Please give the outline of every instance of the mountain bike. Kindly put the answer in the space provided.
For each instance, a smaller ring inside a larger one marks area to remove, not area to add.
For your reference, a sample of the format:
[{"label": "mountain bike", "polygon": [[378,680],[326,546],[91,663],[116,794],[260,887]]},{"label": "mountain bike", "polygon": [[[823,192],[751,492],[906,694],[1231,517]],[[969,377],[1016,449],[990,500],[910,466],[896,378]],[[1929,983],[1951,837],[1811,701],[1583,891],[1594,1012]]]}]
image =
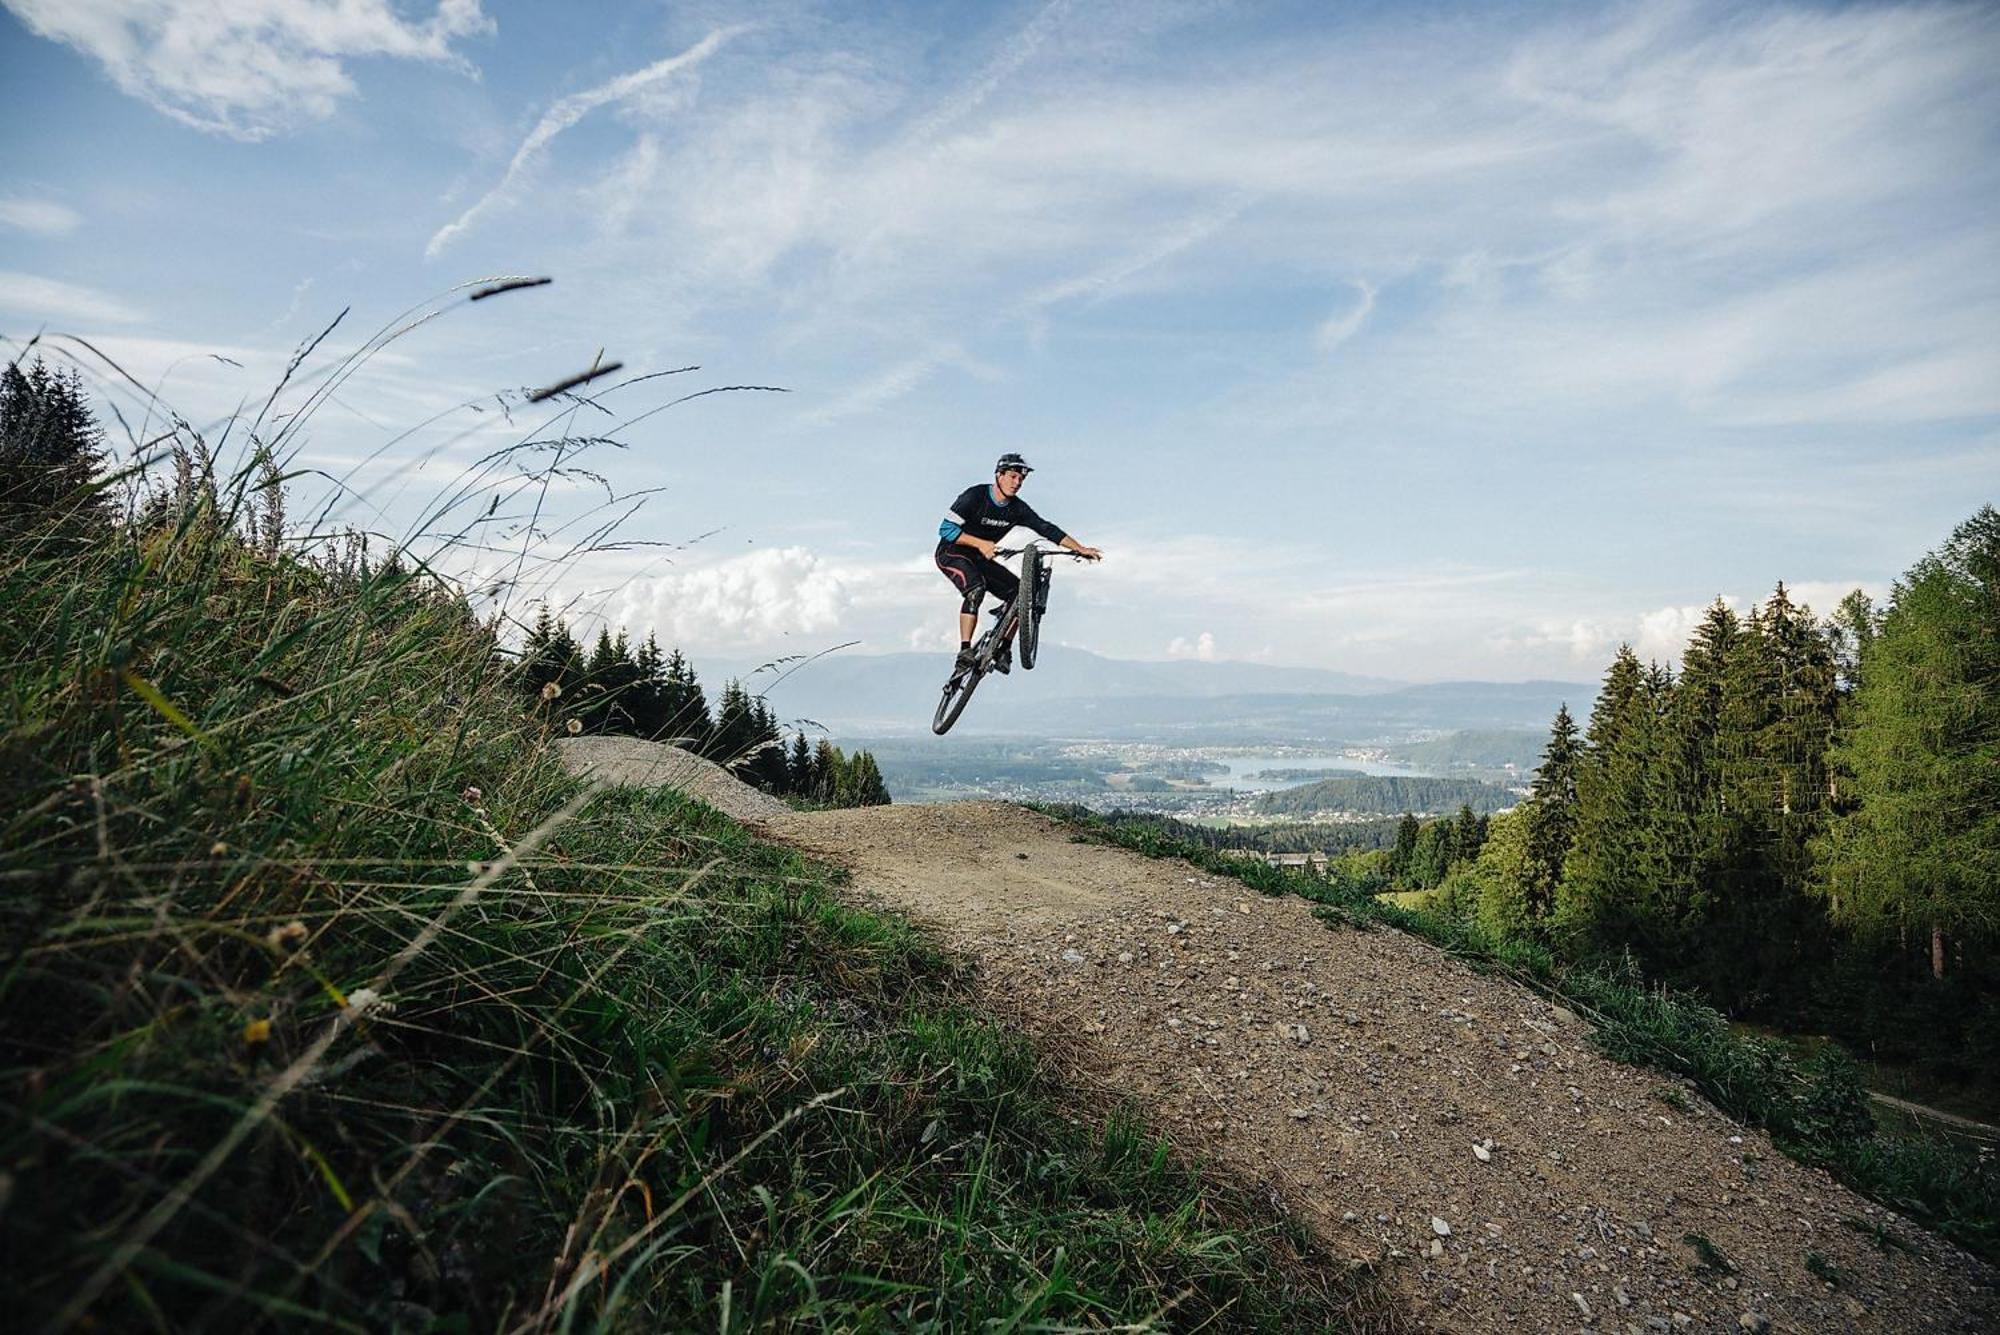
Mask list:
[{"label": "mountain bike", "polygon": [[994,611],[995,621],[974,645],[971,664],[955,669],[945,685],[933,719],[933,732],[941,736],[958,720],[983,677],[992,670],[1002,648],[1012,634],[1022,668],[1032,671],[1038,654],[1040,621],[1048,603],[1051,569],[1046,558],[1056,555],[1081,560],[1090,559],[1072,551],[1034,546],[995,550],[995,557],[1021,556],[1019,587],[1013,600]]}]

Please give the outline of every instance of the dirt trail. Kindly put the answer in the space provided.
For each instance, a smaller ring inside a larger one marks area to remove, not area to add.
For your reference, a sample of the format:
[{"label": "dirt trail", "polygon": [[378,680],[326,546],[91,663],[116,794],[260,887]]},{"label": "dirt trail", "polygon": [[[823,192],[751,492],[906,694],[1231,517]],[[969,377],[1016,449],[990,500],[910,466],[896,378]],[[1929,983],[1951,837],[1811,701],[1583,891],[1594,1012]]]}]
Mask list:
[{"label": "dirt trail", "polygon": [[[1415,938],[1390,930],[1329,929],[1301,899],[1270,899],[1184,864],[1073,841],[1068,829],[1005,803],[957,803],[773,816],[763,828],[780,839],[851,867],[857,893],[930,925],[978,960],[992,1001],[1111,1088],[1131,1096],[1191,1153],[1265,1186],[1340,1251],[1385,1262],[1422,1323],[1447,1331],[1975,1331],[2000,1329],[1995,1271],[1774,1151],[1764,1135],[1738,1125],[1667,1078],[1595,1056],[1579,1019],[1512,983],[1479,974]],[[1918,1250],[1881,1249],[1848,1221],[1887,1228]],[[1705,1239],[1734,1272],[1702,1267],[1690,1234]],[[1807,1268],[1814,1253],[1839,1273],[1833,1286]]]}]

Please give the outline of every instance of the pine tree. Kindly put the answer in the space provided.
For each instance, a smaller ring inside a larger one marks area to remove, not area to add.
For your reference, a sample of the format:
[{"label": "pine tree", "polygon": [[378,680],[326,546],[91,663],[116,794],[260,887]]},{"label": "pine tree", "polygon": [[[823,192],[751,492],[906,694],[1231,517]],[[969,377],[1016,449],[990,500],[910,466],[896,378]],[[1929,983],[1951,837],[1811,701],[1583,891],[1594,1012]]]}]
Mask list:
[{"label": "pine tree", "polygon": [[755,697],[751,709],[751,726],[753,754],[749,766],[753,780],[767,792],[782,793],[787,789],[787,760],[780,728],[774,713],[763,697]]},{"label": "pine tree", "polygon": [[890,804],[891,800],[877,763],[871,752],[864,750],[857,753],[852,762],[854,775],[852,804],[862,806]]},{"label": "pine tree", "polygon": [[676,742],[705,755],[712,741],[713,726],[705,697],[693,670],[677,647],[668,658],[665,673],[666,685],[663,709],[665,718],[662,739]]},{"label": "pine tree", "polygon": [[1527,802],[1524,806],[1526,844],[1524,882],[1528,912],[1538,920],[1549,916],[1575,829],[1577,797],[1577,769],[1580,750],[1576,728],[1565,704],[1560,706]]},{"label": "pine tree", "polygon": [[703,755],[735,771],[746,759],[754,740],[750,699],[738,680],[732,679],[726,682],[716,712],[715,723]]},{"label": "pine tree", "polygon": [[1405,881],[1412,889],[1431,889],[1441,882],[1449,868],[1450,858],[1449,841],[1454,827],[1449,821],[1435,820],[1425,824],[1420,828],[1405,871]]},{"label": "pine tree", "polygon": [[1726,844],[1722,829],[1723,810],[1716,737],[1721,726],[1724,667],[1742,626],[1733,612],[1719,598],[1708,610],[1683,653],[1681,674],[1671,687],[1660,723],[1660,742],[1646,778],[1646,833],[1641,852],[1641,875],[1653,904],[1648,917],[1661,931],[1663,952],[1670,959],[1684,958],[1694,934],[1708,916],[1715,872]]},{"label": "pine tree", "polygon": [[1413,813],[1405,812],[1398,825],[1394,845],[1390,853],[1389,866],[1392,878],[1399,882],[1403,881],[1413,858],[1420,831],[1419,823]]},{"label": "pine tree", "polygon": [[0,514],[60,509],[89,518],[105,519],[109,506],[102,493],[88,490],[104,464],[103,435],[90,409],[81,378],[75,371],[55,372],[38,359],[24,372],[16,361],[0,369]]},{"label": "pine tree", "polygon": [[649,633],[635,660],[633,684],[628,695],[628,707],[634,735],[648,739],[657,739],[665,728],[668,683],[665,674],[665,661],[654,635]]},{"label": "pine tree", "polygon": [[821,738],[814,749],[809,794],[816,801],[830,805],[835,801],[837,792],[842,759],[838,750],[828,738]]},{"label": "pine tree", "polygon": [[1463,803],[1454,820],[1449,845],[1449,864],[1447,868],[1476,858],[1486,838],[1487,821],[1474,812],[1469,803]]},{"label": "pine tree", "polygon": [[523,680],[534,704],[546,710],[550,721],[575,714],[586,678],[580,650],[564,622],[544,606],[539,612],[523,647]]},{"label": "pine tree", "polygon": [[1593,708],[1577,770],[1576,826],[1556,897],[1556,919],[1587,953],[1610,954],[1632,947],[1645,958],[1653,953],[1654,926],[1648,922],[1648,897],[1642,871],[1646,816],[1646,777],[1657,741],[1658,677],[1649,677],[1628,645],[1621,645]]},{"label": "pine tree", "polygon": [[787,793],[811,796],[813,788],[812,754],[804,732],[795,732],[787,764]]},{"label": "pine tree", "polygon": [[586,732],[595,735],[611,732],[613,700],[617,675],[617,652],[608,628],[602,628],[584,665],[584,683],[576,703],[576,711]]}]

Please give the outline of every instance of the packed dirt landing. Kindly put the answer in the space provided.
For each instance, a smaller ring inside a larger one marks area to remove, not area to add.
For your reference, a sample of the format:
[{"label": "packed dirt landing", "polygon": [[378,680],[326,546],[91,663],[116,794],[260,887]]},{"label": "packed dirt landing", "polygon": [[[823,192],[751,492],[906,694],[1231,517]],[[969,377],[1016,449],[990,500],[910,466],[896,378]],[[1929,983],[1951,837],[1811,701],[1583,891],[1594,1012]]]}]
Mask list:
[{"label": "packed dirt landing", "polygon": [[[1080,842],[1058,824],[1004,803],[869,808],[774,817],[763,828],[779,839],[851,867],[857,893],[930,925],[978,960],[990,997],[1057,1052],[1140,1105],[1192,1155],[1266,1186],[1339,1252],[1384,1263],[1422,1323],[1447,1331],[1988,1331],[2000,1329],[1994,1270],[1774,1151],[1764,1135],[1738,1125],[1669,1079],[1595,1056],[1579,1019],[1510,982],[1482,975],[1405,933],[1329,928],[1298,898],[1271,899],[1187,865]],[[1879,1226],[1914,1246],[1882,1250],[1858,1228]]]}]

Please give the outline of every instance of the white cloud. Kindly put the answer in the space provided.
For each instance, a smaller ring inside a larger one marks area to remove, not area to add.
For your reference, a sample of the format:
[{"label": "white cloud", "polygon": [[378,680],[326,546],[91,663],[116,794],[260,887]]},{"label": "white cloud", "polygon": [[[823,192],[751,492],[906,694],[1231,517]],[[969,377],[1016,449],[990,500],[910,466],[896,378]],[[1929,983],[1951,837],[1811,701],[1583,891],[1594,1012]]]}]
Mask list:
[{"label": "white cloud", "polygon": [[37,35],[67,44],[100,62],[122,90],[189,126],[246,140],[260,140],[305,118],[325,118],[355,89],[344,62],[370,56],[454,62],[453,41],[492,30],[477,0],[442,0],[423,22],[404,18],[388,0],[29,0],[0,0]]},{"label": "white cloud", "polygon": [[1522,98],[1647,146],[1658,166],[1578,208],[1599,214],[1626,234],[1728,234],[1786,216],[1815,230],[1830,222],[1829,211],[1872,199],[1894,200],[1941,168],[1955,170],[1942,129],[1962,92],[1985,78],[1992,58],[1990,16],[1971,6],[1906,5],[1820,11],[1786,7],[1727,17],[1711,4],[1638,5],[1598,32],[1563,24],[1523,48],[1513,62],[1508,85]]},{"label": "white cloud", "polygon": [[51,200],[20,197],[0,198],[0,225],[43,236],[64,235],[76,229],[82,221],[81,215],[71,208]]},{"label": "white cloud", "polygon": [[1363,280],[1355,280],[1353,284],[1357,292],[1357,299],[1354,305],[1346,311],[1331,317],[1320,326],[1316,336],[1316,345],[1322,353],[1330,351],[1352,338],[1360,329],[1375,308],[1377,291],[1373,285]]},{"label": "white cloud", "polygon": [[1192,641],[1185,637],[1175,637],[1167,646],[1167,657],[1174,659],[1190,658],[1204,662],[1214,661],[1218,658],[1215,637],[1211,632],[1203,631]]},{"label": "white cloud", "polygon": [[516,150],[500,182],[459,217],[436,232],[426,246],[426,258],[434,258],[482,214],[507,199],[518,178],[539,158],[545,148],[555,137],[578,122],[592,110],[639,95],[678,72],[698,66],[731,38],[744,30],[741,26],[716,30],[687,50],[589,89],[559,99],[542,117]]},{"label": "white cloud", "polygon": [[33,317],[50,317],[83,324],[102,323],[127,324],[145,320],[145,314],[112,296],[87,287],[24,273],[0,271],[0,310]]},{"label": "white cloud", "polygon": [[[1692,604],[1659,608],[1641,615],[1636,633],[1629,640],[1637,657],[1643,662],[1677,663],[1693,631],[1707,613],[1710,604]],[[1742,610],[1742,599],[1732,595],[1721,595],[1721,600],[1733,609]]]},{"label": "white cloud", "polygon": [[640,631],[654,630],[662,641],[702,650],[768,646],[789,634],[824,634],[839,627],[854,597],[848,576],[823,556],[796,546],[760,550],[707,565],[633,582],[614,596],[603,614],[612,621]]}]

